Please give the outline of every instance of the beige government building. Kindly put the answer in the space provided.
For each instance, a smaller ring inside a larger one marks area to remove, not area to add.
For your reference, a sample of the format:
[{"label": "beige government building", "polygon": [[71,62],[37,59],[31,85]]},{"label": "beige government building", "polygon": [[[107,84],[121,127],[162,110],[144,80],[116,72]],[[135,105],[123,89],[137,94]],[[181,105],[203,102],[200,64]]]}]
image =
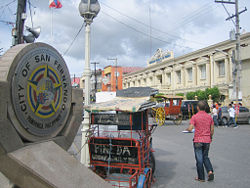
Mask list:
[{"label": "beige government building", "polygon": [[[150,59],[146,68],[136,72],[128,74],[123,77],[123,88],[144,86],[148,86],[159,89],[159,93],[172,94],[182,93],[186,94],[187,92],[199,90],[199,89],[204,90],[207,88],[218,87],[224,99],[224,105],[229,103],[234,98],[235,94],[233,87],[234,80],[233,76],[234,64],[232,61],[232,55],[235,48],[235,41],[228,40],[223,42],[198,50],[176,58],[173,58],[172,52],[162,52],[159,48],[153,58]],[[241,93],[243,105],[250,107],[250,33],[241,35],[240,57],[242,62],[241,81]]]}]

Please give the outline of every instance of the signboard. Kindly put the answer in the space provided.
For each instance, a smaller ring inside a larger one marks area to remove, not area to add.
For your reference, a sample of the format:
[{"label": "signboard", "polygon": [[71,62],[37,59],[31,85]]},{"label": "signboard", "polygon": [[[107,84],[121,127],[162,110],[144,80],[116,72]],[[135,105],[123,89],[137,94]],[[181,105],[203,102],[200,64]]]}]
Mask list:
[{"label": "signboard", "polygon": [[105,68],[104,69],[104,75],[109,74],[107,73],[111,73],[111,68],[113,67],[109,66]]},{"label": "signboard", "polygon": [[12,97],[13,107],[17,118],[20,123],[21,127],[17,123],[14,124],[22,136],[29,140],[29,135],[40,137],[49,137],[57,134],[63,127],[67,119],[70,110],[72,90],[71,85],[71,81],[67,66],[60,54],[54,49],[48,45],[38,43],[31,49],[24,49],[15,69],[12,80]]},{"label": "signboard", "polygon": [[[136,113],[122,113],[114,114],[116,113],[105,114],[101,113],[99,114],[97,113],[93,114],[92,112],[91,117],[92,117],[91,120],[92,120],[91,124],[104,125],[118,125],[118,130],[131,130],[129,129],[136,130],[140,130],[145,129],[146,121],[146,112],[138,112]],[[132,124],[131,126],[130,124],[130,119]],[[130,118],[131,115],[131,120]]]},{"label": "signboard", "polygon": [[164,60],[174,58],[173,52],[171,51],[162,51],[162,49],[157,49],[156,53],[154,54],[148,62],[148,66],[149,66],[153,65],[157,63],[161,63]]},{"label": "signboard", "polygon": [[[90,156],[93,161],[98,161],[116,163],[125,163],[138,164],[138,148],[135,146],[140,144],[138,142],[136,145],[136,141],[132,140],[128,140],[108,139],[110,138],[104,139],[100,139],[92,138],[89,145],[90,149]],[[109,160],[109,156],[111,157]]]}]

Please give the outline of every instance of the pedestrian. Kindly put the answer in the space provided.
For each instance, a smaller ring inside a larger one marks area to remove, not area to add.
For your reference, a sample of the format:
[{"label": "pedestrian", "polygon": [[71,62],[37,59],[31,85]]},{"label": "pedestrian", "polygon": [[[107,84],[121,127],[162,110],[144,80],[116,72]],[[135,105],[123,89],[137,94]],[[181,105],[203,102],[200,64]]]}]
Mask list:
[{"label": "pedestrian", "polygon": [[196,162],[197,174],[198,176],[194,179],[201,182],[205,182],[205,180],[204,165],[207,172],[208,177],[207,180],[211,182],[214,178],[214,173],[212,165],[208,156],[210,145],[214,132],[214,124],[213,120],[210,115],[205,112],[207,105],[205,101],[199,101],[197,105],[197,109],[198,113],[196,114],[191,118],[189,127],[186,130],[190,132],[194,129],[195,129],[193,141],[194,151]]},{"label": "pedestrian", "polygon": [[221,119],[222,115],[222,110],[220,102],[218,105],[219,106],[218,113],[218,122],[221,126],[222,124],[222,117]]},{"label": "pedestrian", "polygon": [[216,109],[216,105],[213,105],[212,114],[213,119],[214,123],[215,126],[218,127],[218,110]]},{"label": "pedestrian", "polygon": [[232,105],[233,104],[229,104],[229,109],[228,110],[229,114],[229,118],[228,125],[227,124],[228,128],[231,124],[232,122],[234,124],[234,128],[237,128],[238,127],[235,120],[235,110]]}]

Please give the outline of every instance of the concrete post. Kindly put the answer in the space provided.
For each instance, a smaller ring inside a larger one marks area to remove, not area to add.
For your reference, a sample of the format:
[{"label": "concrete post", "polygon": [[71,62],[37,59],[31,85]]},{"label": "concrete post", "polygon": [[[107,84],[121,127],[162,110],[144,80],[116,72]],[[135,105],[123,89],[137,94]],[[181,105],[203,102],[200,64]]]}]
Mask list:
[{"label": "concrete post", "polygon": [[209,94],[209,98],[207,102],[208,102],[209,107],[211,107],[213,104],[212,96],[210,95]]},{"label": "concrete post", "polygon": [[[86,23],[85,30],[85,66],[84,70],[85,80],[85,93],[84,106],[86,106],[90,105],[90,78],[91,74],[90,65],[90,23]],[[88,137],[87,132],[89,128],[89,114],[86,110],[84,113],[84,120],[82,123],[82,130],[81,128],[82,134],[82,144],[81,157],[81,163],[88,167],[89,163],[89,154],[87,140]]]}]

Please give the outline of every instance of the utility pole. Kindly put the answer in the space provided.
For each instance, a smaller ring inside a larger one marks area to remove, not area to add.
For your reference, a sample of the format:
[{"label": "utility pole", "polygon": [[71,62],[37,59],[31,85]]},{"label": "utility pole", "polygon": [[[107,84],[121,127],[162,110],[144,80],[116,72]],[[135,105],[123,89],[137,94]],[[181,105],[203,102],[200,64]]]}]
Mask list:
[{"label": "utility pole", "polygon": [[[234,85],[235,91],[234,89],[233,93],[236,93],[236,99],[238,104],[239,97],[241,98],[242,97],[241,91],[241,86],[240,82],[241,76],[241,66],[240,49],[240,28],[239,21],[240,23],[239,15],[244,12],[247,11],[246,6],[245,9],[239,12],[238,7],[238,0],[232,1],[219,1],[215,0],[216,3],[220,3],[233,4],[235,5],[235,14],[227,18],[226,20],[229,20],[235,17],[235,21],[236,33],[235,32],[236,44],[235,61],[235,69],[237,70],[233,70],[233,74],[236,74],[235,78],[236,79],[232,82],[236,84]],[[241,96],[239,96],[239,92],[241,95]]]},{"label": "utility pole", "polygon": [[23,43],[23,34],[24,24],[26,17],[26,1],[28,0],[18,0],[17,8],[16,19],[16,26],[15,31],[17,31],[13,34],[14,38],[14,41],[13,46],[15,46],[15,45]]},{"label": "utility pole", "polygon": [[115,62],[115,66],[116,70],[115,74],[116,80],[116,92],[118,89],[118,78],[117,65],[117,58],[108,58],[108,60],[114,60]]},{"label": "utility pole", "polygon": [[97,72],[96,65],[100,63],[98,62],[93,62],[90,64],[94,64],[94,68],[95,82],[95,95],[97,91]]}]

